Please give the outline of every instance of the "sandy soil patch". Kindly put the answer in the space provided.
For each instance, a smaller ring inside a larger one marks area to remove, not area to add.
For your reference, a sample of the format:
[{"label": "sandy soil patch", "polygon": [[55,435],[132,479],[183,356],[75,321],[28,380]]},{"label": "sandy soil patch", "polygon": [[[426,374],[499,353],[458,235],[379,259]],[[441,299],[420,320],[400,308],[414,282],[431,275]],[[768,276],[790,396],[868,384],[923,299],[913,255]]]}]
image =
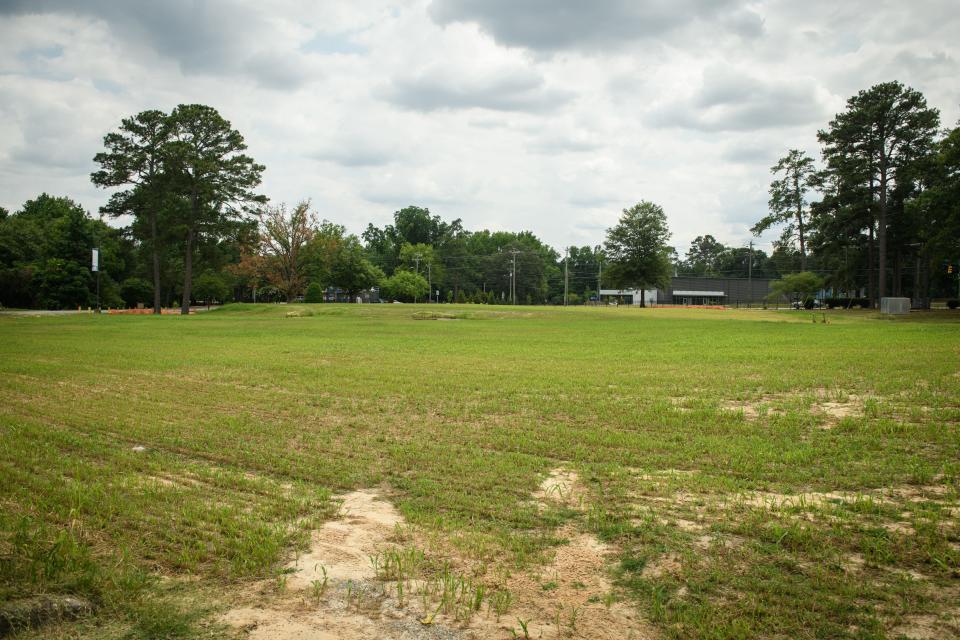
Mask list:
[{"label": "sandy soil patch", "polygon": [[[657,637],[632,606],[616,602],[606,568],[611,549],[591,535],[579,532],[571,525],[557,533],[568,542],[555,548],[551,562],[541,568],[508,574],[493,588],[508,590],[513,603],[499,619],[487,604],[468,619],[456,619],[439,611],[437,601],[424,596],[427,580],[411,580],[399,583],[379,579],[369,556],[393,547],[397,527],[404,522],[399,513],[375,491],[365,490],[344,495],[341,515],[314,532],[310,550],[288,566],[287,593],[273,598],[260,593],[219,619],[250,640],[357,640],[361,638],[499,640],[523,636],[522,619],[531,638],[576,637],[604,640]],[[558,468],[546,479],[535,497],[541,501],[580,504],[585,493],[574,473]],[[398,586],[402,586],[405,596],[400,599]],[[319,589],[326,576],[327,587]]]},{"label": "sandy soil patch", "polygon": [[727,498],[728,502],[738,503],[749,506],[764,507],[775,509],[780,509],[810,506],[818,507],[828,503],[851,502],[856,499],[856,495],[842,492],[807,492],[796,494],[785,494],[773,492],[763,492],[759,491],[739,494]]},{"label": "sandy soil patch", "polygon": [[403,519],[393,506],[372,490],[360,490],[342,496],[341,519],[326,522],[319,530],[313,532],[310,550],[287,566],[296,571],[288,577],[288,586],[294,589],[307,589],[315,581],[321,581],[326,577],[331,581],[344,582],[350,580],[358,582],[375,578],[375,573],[369,557],[390,546],[388,540]]},{"label": "sandy soil patch", "polygon": [[862,415],[862,406],[856,403],[850,402],[824,402],[814,405],[815,409],[834,419],[838,420],[849,417],[856,417]]},{"label": "sandy soil patch", "polygon": [[613,550],[592,536],[569,528],[559,531],[560,536],[568,536],[569,542],[557,548],[552,562],[536,574],[524,573],[514,575],[507,582],[507,586],[516,598],[516,606],[510,611],[508,624],[492,630],[485,624],[475,628],[481,634],[477,638],[510,638],[510,627],[521,632],[517,618],[529,621],[528,630],[531,638],[578,637],[602,640],[655,638],[656,634],[632,606],[614,601],[613,586],[607,575],[608,557]]},{"label": "sandy soil patch", "polygon": [[910,616],[901,624],[890,630],[891,637],[904,637],[914,640],[953,640],[960,636],[960,610],[953,610],[941,616],[927,615]]},{"label": "sandy soil patch", "polygon": [[579,481],[579,477],[575,472],[561,468],[557,468],[551,471],[547,478],[543,481],[533,496],[539,503],[545,506],[549,504],[560,505],[578,509],[582,509],[584,505],[585,492]]},{"label": "sandy soil patch", "polygon": [[661,556],[646,564],[640,574],[645,578],[659,578],[668,575],[676,575],[680,573],[682,567],[679,560],[679,556],[671,553]]},{"label": "sandy soil patch", "polygon": [[[591,534],[580,532],[572,525],[566,525],[557,534],[568,541],[554,549],[553,561],[538,571],[517,573],[508,578],[505,585],[515,597],[515,606],[509,613],[510,623],[495,630],[482,623],[472,628],[479,632],[478,638],[510,638],[514,629],[523,638],[518,619],[529,622],[527,629],[531,638],[578,637],[606,640],[633,638],[639,639],[656,637],[655,633],[633,607],[617,602],[608,573],[610,557],[614,550]],[[551,502],[582,509],[587,494],[575,472],[559,467],[552,471],[533,496],[540,502]]]}]

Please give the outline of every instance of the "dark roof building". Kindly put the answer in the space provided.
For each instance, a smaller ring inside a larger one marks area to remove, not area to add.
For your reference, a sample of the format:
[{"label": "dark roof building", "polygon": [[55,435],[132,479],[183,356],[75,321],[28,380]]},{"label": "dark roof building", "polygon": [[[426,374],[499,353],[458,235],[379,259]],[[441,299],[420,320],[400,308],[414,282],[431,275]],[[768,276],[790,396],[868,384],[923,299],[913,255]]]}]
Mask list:
[{"label": "dark roof building", "polygon": [[735,278],[688,276],[673,276],[669,288],[657,290],[657,300],[659,304],[698,305],[720,305],[735,306],[751,303],[761,303],[769,295],[772,280],[767,278]]}]

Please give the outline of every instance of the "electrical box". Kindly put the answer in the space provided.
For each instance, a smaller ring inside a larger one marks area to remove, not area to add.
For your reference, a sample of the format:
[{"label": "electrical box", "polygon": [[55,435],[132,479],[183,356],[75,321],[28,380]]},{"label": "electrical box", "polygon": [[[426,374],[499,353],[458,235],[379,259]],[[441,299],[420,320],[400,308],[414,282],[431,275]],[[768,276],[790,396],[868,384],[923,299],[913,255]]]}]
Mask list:
[{"label": "electrical box", "polygon": [[901,297],[881,297],[880,312],[886,314],[908,314],[911,307],[911,302],[909,298]]}]

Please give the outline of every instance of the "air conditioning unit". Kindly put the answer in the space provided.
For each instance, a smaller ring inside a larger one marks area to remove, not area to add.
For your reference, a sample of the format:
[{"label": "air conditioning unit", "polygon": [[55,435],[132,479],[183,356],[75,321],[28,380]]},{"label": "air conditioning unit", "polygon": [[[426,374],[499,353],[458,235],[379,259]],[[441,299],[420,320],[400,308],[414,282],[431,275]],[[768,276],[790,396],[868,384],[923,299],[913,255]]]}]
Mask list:
[{"label": "air conditioning unit", "polygon": [[909,298],[903,297],[881,297],[880,312],[886,314],[909,314],[911,306],[911,302]]}]

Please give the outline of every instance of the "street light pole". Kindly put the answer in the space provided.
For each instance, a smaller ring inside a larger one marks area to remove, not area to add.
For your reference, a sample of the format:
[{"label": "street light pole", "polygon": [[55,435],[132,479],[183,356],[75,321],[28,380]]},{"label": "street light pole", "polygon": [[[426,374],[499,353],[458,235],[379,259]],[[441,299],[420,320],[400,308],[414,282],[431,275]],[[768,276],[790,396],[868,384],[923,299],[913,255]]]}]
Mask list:
[{"label": "street light pole", "polygon": [[567,248],[565,253],[564,266],[564,306],[567,306],[568,294],[568,272],[569,252],[569,248]]},{"label": "street light pole", "polygon": [[511,294],[512,304],[516,306],[516,256],[519,252],[516,250],[511,251],[512,257],[511,282]]}]

